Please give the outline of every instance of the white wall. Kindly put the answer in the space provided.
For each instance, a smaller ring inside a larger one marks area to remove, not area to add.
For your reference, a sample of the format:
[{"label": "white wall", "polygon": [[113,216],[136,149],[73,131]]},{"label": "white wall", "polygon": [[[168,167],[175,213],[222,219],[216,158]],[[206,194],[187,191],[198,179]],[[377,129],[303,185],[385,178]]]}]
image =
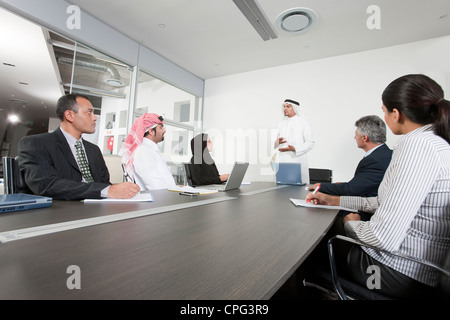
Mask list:
[{"label": "white wall", "polygon": [[[447,93],[450,86],[450,65],[447,60],[450,53],[450,36],[364,52],[250,72],[217,78],[205,81],[204,112],[204,129],[214,137],[215,152],[213,156],[221,173],[229,171],[234,160],[248,160],[251,165],[245,178],[246,181],[273,181],[273,172],[270,168],[270,159],[273,152],[274,130],[282,117],[281,105],[285,98],[301,101],[301,116],[309,120],[315,134],[316,145],[309,155],[309,167],[328,168],[333,170],[334,182],[352,179],[357,164],[363,156],[363,151],[357,148],[354,140],[355,122],[360,117],[371,114],[379,115],[384,120],[381,98],[382,91],[393,80],[402,75],[412,73],[424,73],[436,80]],[[391,148],[397,138],[388,130],[388,144]]]}]

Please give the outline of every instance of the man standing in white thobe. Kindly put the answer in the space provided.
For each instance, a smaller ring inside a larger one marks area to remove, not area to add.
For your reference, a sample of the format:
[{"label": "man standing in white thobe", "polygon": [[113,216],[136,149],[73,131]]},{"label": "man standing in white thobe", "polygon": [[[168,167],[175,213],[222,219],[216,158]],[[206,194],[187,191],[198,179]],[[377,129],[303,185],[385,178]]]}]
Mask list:
[{"label": "man standing in white thobe", "polygon": [[274,144],[274,148],[279,150],[277,161],[280,163],[300,163],[301,167],[302,183],[309,184],[309,170],[307,154],[314,146],[314,139],[311,127],[307,121],[299,116],[299,102],[290,99],[286,99],[283,104],[284,119],[278,124],[278,133],[277,138]]}]

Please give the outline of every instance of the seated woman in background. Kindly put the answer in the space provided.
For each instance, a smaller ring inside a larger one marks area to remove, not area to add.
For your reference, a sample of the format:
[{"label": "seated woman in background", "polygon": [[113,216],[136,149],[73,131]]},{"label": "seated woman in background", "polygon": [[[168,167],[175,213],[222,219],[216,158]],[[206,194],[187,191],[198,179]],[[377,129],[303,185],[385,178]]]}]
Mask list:
[{"label": "seated woman in background", "polygon": [[191,159],[192,168],[191,177],[193,185],[200,185],[219,184],[227,181],[229,174],[224,174],[220,175],[213,159],[212,158],[210,153],[213,149],[213,144],[208,135],[206,134],[199,134],[191,140],[191,149],[193,155]]},{"label": "seated woman in background", "polygon": [[[316,204],[337,205],[374,213],[369,221],[358,221],[357,215],[351,214],[344,219],[345,229],[348,235],[362,242],[396,254],[402,254],[442,266],[450,244],[450,103],[443,98],[443,90],[436,82],[424,75],[407,75],[394,80],[384,91],[382,95],[383,108],[386,123],[395,135],[404,135],[394,145],[392,159],[379,188],[378,197],[368,198],[343,196],[339,197],[318,193],[308,194],[306,198]],[[405,298],[432,297],[438,284],[440,273],[429,267],[403,258],[354,245],[348,253],[346,271],[353,280],[364,286],[370,274],[366,274],[368,266],[376,266],[380,268],[381,293],[396,298]]]}]

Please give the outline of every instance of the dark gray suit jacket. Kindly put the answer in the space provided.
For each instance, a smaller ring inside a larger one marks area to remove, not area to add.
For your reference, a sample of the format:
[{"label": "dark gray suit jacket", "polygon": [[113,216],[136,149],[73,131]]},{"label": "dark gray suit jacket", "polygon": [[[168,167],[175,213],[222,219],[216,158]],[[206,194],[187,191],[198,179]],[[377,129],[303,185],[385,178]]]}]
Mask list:
[{"label": "dark gray suit jacket", "polygon": [[21,139],[18,146],[18,164],[27,185],[34,194],[46,196],[61,200],[76,200],[92,198],[101,198],[101,190],[110,185],[109,177],[109,173],[102,154],[98,146],[87,141],[83,141],[91,172],[95,182],[89,183],[82,182],[82,176],[76,161],[64,136],[58,127],[54,132],[28,136]]},{"label": "dark gray suit jacket", "polygon": [[344,196],[353,196],[370,197],[377,196],[378,192],[378,188],[384,176],[386,170],[389,165],[392,155],[392,150],[388,148],[385,144],[383,144],[369,155],[361,160],[357,167],[353,178],[348,183],[321,183],[320,192],[333,195]]}]

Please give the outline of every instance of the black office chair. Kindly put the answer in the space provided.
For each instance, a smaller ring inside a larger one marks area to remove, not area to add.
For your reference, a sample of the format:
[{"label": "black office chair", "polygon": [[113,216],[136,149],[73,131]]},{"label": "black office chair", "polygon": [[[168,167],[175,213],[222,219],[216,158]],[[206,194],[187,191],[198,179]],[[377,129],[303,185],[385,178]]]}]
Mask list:
[{"label": "black office chair", "polygon": [[126,167],[124,163],[121,163],[122,170],[124,179],[126,182],[130,182],[135,183],[135,181],[134,177],[127,172]]},{"label": "black office chair", "polygon": [[328,169],[309,168],[310,182],[312,184],[326,182],[332,182],[332,170]]},{"label": "black office chair", "polygon": [[433,264],[429,262],[405,255],[395,254],[388,252],[372,246],[367,245],[348,237],[338,235],[328,240],[327,245],[331,271],[331,274],[324,272],[319,272],[312,278],[314,282],[307,282],[305,278],[302,285],[316,288],[329,294],[334,298],[342,300],[394,300],[394,298],[380,293],[375,290],[370,289],[338,276],[333,246],[333,243],[337,240],[352,244],[360,245],[360,246],[373,249],[379,252],[384,252],[428,266],[440,272],[441,274],[439,285],[440,293],[438,297],[447,300],[450,298],[450,250],[447,251],[445,262],[443,267]]},{"label": "black office chair", "polygon": [[11,157],[6,157],[2,157],[3,170],[4,174],[4,194],[23,193],[27,193],[32,194],[31,190],[30,190],[26,184],[22,173],[20,172],[18,164],[16,159]]},{"label": "black office chair", "polygon": [[183,163],[184,168],[185,172],[186,179],[189,186],[195,186],[193,185],[192,176],[192,164],[190,163]]}]

